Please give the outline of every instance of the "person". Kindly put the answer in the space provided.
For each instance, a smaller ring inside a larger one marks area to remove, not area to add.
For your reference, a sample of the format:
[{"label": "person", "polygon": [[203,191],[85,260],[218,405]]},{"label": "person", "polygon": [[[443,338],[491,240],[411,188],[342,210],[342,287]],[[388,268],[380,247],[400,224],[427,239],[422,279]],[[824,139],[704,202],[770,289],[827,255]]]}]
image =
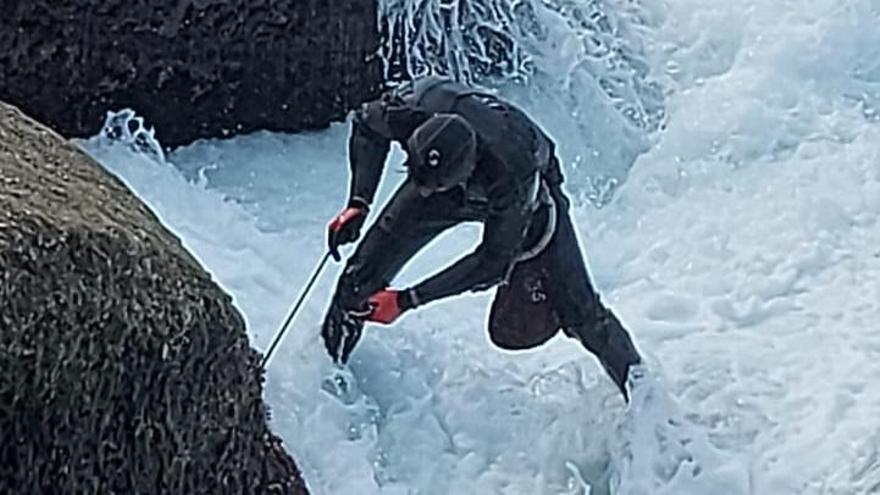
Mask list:
[{"label": "person", "polygon": [[[625,397],[628,369],[642,361],[631,339],[616,316],[602,302],[592,286],[568,211],[570,203],[562,189],[563,177],[552,140],[523,111],[496,96],[442,77],[426,77],[404,84],[361,106],[355,113],[349,140],[350,186],[347,205],[328,225],[328,248],[338,262],[340,246],[356,241],[367,217],[393,140],[406,150],[406,177],[348,260],[339,279],[321,330],[328,353],[339,364],[346,363],[360,338],[365,321],[390,324],[407,311],[456,294],[499,286],[493,308],[492,341],[505,348],[516,349],[538,346],[561,330],[595,355]],[[400,291],[388,286],[411,257],[442,232],[466,220],[483,222],[482,241],[475,250],[421,283]]]}]

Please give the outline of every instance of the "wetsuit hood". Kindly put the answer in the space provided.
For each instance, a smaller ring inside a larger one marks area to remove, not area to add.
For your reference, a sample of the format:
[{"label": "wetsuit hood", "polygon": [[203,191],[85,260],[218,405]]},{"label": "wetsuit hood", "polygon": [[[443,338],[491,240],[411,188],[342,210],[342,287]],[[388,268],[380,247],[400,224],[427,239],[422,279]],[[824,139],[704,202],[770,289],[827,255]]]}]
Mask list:
[{"label": "wetsuit hood", "polygon": [[477,154],[477,142],[476,133],[471,125],[459,115],[442,113],[434,115],[417,128],[407,141],[408,163],[409,171],[420,192],[424,196],[437,192],[445,191],[466,183],[475,169]]}]

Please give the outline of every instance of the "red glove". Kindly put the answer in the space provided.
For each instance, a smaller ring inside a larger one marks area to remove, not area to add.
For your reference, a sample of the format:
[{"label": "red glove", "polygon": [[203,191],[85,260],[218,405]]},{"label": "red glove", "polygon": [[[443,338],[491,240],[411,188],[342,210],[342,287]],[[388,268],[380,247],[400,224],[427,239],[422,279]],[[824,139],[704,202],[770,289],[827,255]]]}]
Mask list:
[{"label": "red glove", "polygon": [[399,291],[394,290],[384,289],[372,295],[369,299],[369,304],[372,309],[371,313],[367,316],[367,320],[380,323],[389,324],[396,320],[404,311],[400,305],[399,296]]},{"label": "red glove", "polygon": [[339,246],[356,241],[360,235],[360,230],[365,220],[367,208],[358,206],[349,206],[338,215],[332,219],[328,226],[328,247],[331,254],[337,262],[340,261],[341,257],[338,250]]}]

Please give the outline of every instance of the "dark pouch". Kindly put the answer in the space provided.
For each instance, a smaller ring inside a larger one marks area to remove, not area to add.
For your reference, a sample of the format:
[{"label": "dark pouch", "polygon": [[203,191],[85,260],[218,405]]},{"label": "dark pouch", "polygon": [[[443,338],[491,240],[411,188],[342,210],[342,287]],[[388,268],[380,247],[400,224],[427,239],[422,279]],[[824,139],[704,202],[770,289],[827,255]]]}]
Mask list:
[{"label": "dark pouch", "polygon": [[543,344],[556,334],[560,327],[559,319],[550,298],[549,286],[550,274],[546,261],[550,256],[546,250],[535,258],[517,264],[510,275],[508,283],[499,287],[491,307],[489,321],[489,333],[491,341],[500,348],[511,350],[520,350],[532,348]]},{"label": "dark pouch", "polygon": [[[555,233],[555,223],[548,218],[539,229],[547,231],[537,239],[537,253],[530,253],[528,259],[517,262],[508,276],[507,281],[498,288],[490,310],[489,325],[490,340],[496,345],[506,350],[519,350],[532,348],[543,344],[556,334],[560,327],[560,320],[551,299],[552,261],[555,251],[548,248],[547,241],[551,244]],[[548,209],[550,215],[554,216],[558,213],[554,207]]]}]

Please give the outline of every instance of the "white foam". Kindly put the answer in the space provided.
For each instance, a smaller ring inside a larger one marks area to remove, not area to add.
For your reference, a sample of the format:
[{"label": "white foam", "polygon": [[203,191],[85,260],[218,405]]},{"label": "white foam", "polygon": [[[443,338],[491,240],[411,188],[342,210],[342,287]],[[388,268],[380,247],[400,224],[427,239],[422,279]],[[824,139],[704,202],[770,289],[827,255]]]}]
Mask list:
[{"label": "white foam", "polygon": [[[274,425],[294,452],[314,493],[538,493],[605,494],[612,482],[620,494],[868,494],[880,487],[880,396],[875,385],[880,379],[880,132],[870,111],[877,102],[877,3],[867,0],[829,0],[720,3],[710,0],[653,3],[641,32],[647,58],[667,89],[668,126],[650,150],[639,158],[614,202],[602,209],[579,207],[574,214],[597,287],[633,333],[652,366],[648,378],[633,389],[633,406],[627,410],[593,360],[564,337],[534,351],[514,355],[491,348],[484,331],[487,296],[463,296],[415,312],[393,327],[370,327],[341,383],[324,353],[317,329],[332,288],[334,269],[325,274],[273,361],[267,384]],[[346,190],[345,125],[301,137],[260,134],[198,144],[170,155],[171,166],[149,161],[123,147],[92,140],[86,147],[106,165],[124,177],[236,298],[258,347],[265,347],[322,252],[325,221],[340,207]],[[414,280],[474,245],[479,230],[472,225],[449,233],[408,268],[400,283]],[[390,174],[383,186],[383,199],[401,175]]]}]

